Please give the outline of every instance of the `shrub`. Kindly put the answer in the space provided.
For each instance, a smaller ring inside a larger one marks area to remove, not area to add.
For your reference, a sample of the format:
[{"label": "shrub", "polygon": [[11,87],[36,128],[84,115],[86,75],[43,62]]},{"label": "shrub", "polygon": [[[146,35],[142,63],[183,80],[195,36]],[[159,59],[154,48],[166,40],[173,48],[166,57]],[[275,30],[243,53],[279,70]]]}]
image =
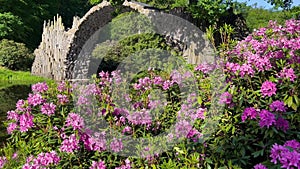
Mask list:
[{"label": "shrub", "polygon": [[6,67],[12,70],[30,70],[34,58],[32,53],[29,50],[24,44],[15,42],[11,40],[3,39],[0,43],[0,66]]},{"label": "shrub", "polygon": [[[277,24],[276,22],[270,21],[268,27],[259,29],[249,36],[244,40],[239,42],[234,48],[227,52],[223,63],[228,89],[227,91],[232,95],[232,101],[225,110],[216,135],[208,141],[207,155],[211,160],[216,162],[221,159],[226,163],[231,162],[245,168],[250,168],[260,162],[268,167],[276,167],[280,166],[277,162],[270,163],[270,150],[272,145],[277,144],[283,144],[286,140],[300,139],[299,130],[299,122],[300,118],[299,109],[300,104],[299,99],[300,90],[299,85],[300,54],[299,31],[300,33],[299,20],[287,20],[283,26]],[[290,164],[290,166],[281,166],[284,168],[294,167],[295,168],[299,167],[299,158],[298,163]],[[295,151],[295,154],[300,153]]]},{"label": "shrub", "polygon": [[[99,66],[98,73],[102,71],[107,71],[111,72],[114,70],[116,70],[120,63],[126,59],[128,57],[147,49],[152,50],[152,49],[163,50],[167,51],[173,54],[178,54],[179,52],[180,51],[173,50],[171,45],[167,44],[166,40],[161,36],[156,34],[150,33],[145,33],[141,34],[137,34],[127,37],[123,39],[118,42],[111,41],[107,41],[100,44],[94,49],[92,54],[94,58],[101,58],[102,60],[100,65]],[[158,55],[161,54],[158,51]],[[151,56],[154,57],[156,56]]]},{"label": "shrub", "polygon": [[[111,73],[100,72],[99,77],[94,83],[83,86],[61,82],[57,87],[39,83],[32,86],[32,92],[26,100],[17,101],[16,109],[8,112],[7,130],[11,135],[8,143],[2,150],[4,156],[0,158],[0,166],[8,168],[44,167],[57,168],[185,168],[281,168],[300,168],[299,149],[300,140],[299,127],[300,118],[299,109],[300,105],[299,96],[300,88],[299,84],[300,68],[299,43],[300,21],[294,20],[288,20],[284,26],[280,26],[271,21],[268,27],[259,29],[225,53],[224,58],[216,63],[205,63],[195,66],[191,65],[186,72],[179,69],[158,70],[151,68],[131,77],[132,81],[128,84],[130,92],[124,93],[122,85],[124,79],[123,72],[115,71]],[[190,91],[186,96],[179,90],[182,85],[193,86],[188,77],[197,79],[195,93],[198,89],[198,95]],[[156,102],[154,95],[160,91],[167,98],[165,102]],[[154,142],[158,143],[159,147],[142,144],[147,138]],[[171,132],[162,139],[153,137],[170,130]],[[143,138],[139,144],[134,144],[129,138]],[[170,143],[173,147],[165,152],[158,151],[161,147],[167,148]],[[141,158],[121,154],[130,154],[138,152]],[[224,71],[224,76],[215,76],[214,72]],[[214,111],[221,111],[220,116],[214,116]],[[194,119],[194,124],[187,123],[187,119]],[[122,133],[124,137],[119,137],[113,132]],[[222,84],[222,78],[226,79],[226,85]],[[212,118],[218,121],[218,124],[212,123]],[[206,135],[208,130],[212,130],[212,134]],[[128,69],[138,69],[134,65]],[[124,100],[130,103],[128,108]],[[175,64],[169,67],[177,68]],[[164,105],[162,110],[158,105]],[[130,150],[124,148],[129,146]]]}]

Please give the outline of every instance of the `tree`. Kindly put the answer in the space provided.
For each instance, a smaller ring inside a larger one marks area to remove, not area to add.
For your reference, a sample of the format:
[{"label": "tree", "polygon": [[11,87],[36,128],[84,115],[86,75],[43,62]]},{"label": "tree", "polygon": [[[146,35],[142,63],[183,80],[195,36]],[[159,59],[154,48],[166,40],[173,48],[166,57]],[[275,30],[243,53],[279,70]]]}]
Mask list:
[{"label": "tree", "polygon": [[291,6],[293,2],[293,0],[264,0],[266,1],[272,5],[275,5],[276,8],[280,7],[284,9],[290,9]]},{"label": "tree", "polygon": [[[52,20],[54,16],[58,14],[62,16],[63,21],[67,27],[72,25],[73,16],[77,15],[81,17],[85,14],[90,7],[90,4],[88,4],[87,0],[45,0],[41,1],[33,0],[0,0],[0,13],[9,13],[14,16],[19,18],[23,23],[23,34],[22,38],[20,42],[24,43],[32,50],[38,46],[41,40],[43,22],[48,20]],[[19,41],[14,36],[13,40]]]},{"label": "tree", "polygon": [[6,13],[0,13],[0,39],[5,39],[3,38],[9,39],[13,39],[17,41],[23,41],[21,40],[25,37],[24,24],[21,19],[20,17],[16,16],[9,12],[4,12]]}]

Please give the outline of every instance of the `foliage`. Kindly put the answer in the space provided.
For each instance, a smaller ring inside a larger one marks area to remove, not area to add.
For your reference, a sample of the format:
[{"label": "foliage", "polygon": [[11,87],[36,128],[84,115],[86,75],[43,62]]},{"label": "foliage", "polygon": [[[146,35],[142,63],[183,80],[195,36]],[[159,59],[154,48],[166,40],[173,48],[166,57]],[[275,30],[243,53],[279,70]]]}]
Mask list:
[{"label": "foliage", "polygon": [[192,4],[187,6],[189,10],[193,15],[193,17],[203,20],[209,23],[209,25],[213,25],[217,23],[219,18],[227,14],[226,12],[228,8],[229,8],[231,4],[226,0],[200,0],[196,3],[198,4]]},{"label": "foliage", "polygon": [[[27,167],[34,166],[60,168],[93,168],[104,165],[108,168],[201,168],[282,168],[300,167],[299,158],[291,159],[300,156],[299,109],[300,105],[299,96],[300,88],[299,84],[300,68],[299,59],[300,46],[299,41],[300,21],[292,20],[287,20],[285,26],[280,26],[271,21],[268,27],[259,29],[228,51],[224,51],[220,62],[212,63],[203,63],[196,66],[189,65],[186,72],[180,69],[176,69],[176,64],[165,70],[158,70],[151,64],[149,69],[134,75],[129,76],[130,81],[124,80],[126,72],[115,71],[110,74],[101,71],[95,82],[84,86],[62,82],[55,86],[49,86],[44,83],[39,83],[32,86],[32,92],[27,99],[18,101],[15,110],[8,112],[7,130],[11,135],[9,142],[3,150],[4,157],[0,158],[1,164],[7,168]],[[165,152],[150,155],[146,152],[156,152],[156,147],[132,147],[132,142],[117,136],[110,130],[106,130],[105,126],[132,138],[152,138],[157,135],[168,130],[173,124],[175,130],[168,137],[158,141],[160,146],[169,144],[169,139],[178,140],[172,148]],[[180,91],[180,86],[185,84],[192,87],[188,77],[196,77],[198,96],[191,93],[186,96]],[[142,158],[125,157],[119,154],[124,151],[128,153],[141,151]],[[159,102],[151,95],[159,91],[166,97],[166,102]],[[124,94],[123,83],[129,85],[130,92]],[[184,123],[187,117],[195,119],[193,124]],[[202,138],[208,130],[214,132],[206,138]],[[124,98],[130,103],[130,107],[124,107]],[[209,123],[213,117],[217,119],[218,124]],[[213,72],[223,71],[225,75],[219,76]],[[221,111],[220,116],[213,116],[214,111]],[[226,85],[221,82],[222,77],[226,79]],[[174,63],[183,63],[178,57],[174,59],[179,61]],[[128,152],[127,145],[133,148]],[[137,70],[133,63],[131,69]],[[90,130],[99,133],[94,135]],[[103,120],[107,122],[107,126],[103,124]],[[98,127],[104,125],[104,130]],[[227,49],[230,45],[223,45]]]},{"label": "foliage", "polygon": [[13,39],[18,41],[22,41],[20,40],[25,37],[24,25],[20,17],[16,16],[9,12],[5,13],[0,13],[0,39],[5,39],[3,38],[9,39]]},{"label": "foliage", "polygon": [[[16,40],[14,36],[12,40],[24,43],[28,48],[32,49],[36,48],[39,44],[41,39],[42,32],[42,28],[44,21],[51,19],[58,14],[62,16],[65,25],[70,27],[72,25],[73,15],[83,16],[90,6],[85,0],[69,0],[65,1],[55,0],[41,1],[25,0],[21,1],[17,0],[0,0],[0,13],[5,14],[3,13],[8,13],[12,15],[19,20],[23,22],[23,26],[18,28],[16,32],[15,31],[16,35],[22,35],[22,37],[17,39]],[[16,22],[14,20],[14,25]]]},{"label": "foliage", "polygon": [[293,0],[265,0],[272,5],[273,5],[277,8],[280,7],[284,9],[289,9],[291,7]]},{"label": "foliage", "polygon": [[113,19],[111,23],[107,26],[104,28],[108,28],[108,31],[104,30],[104,34],[108,34],[110,35],[110,39],[113,40],[117,41],[122,40],[127,37],[133,35],[145,33],[152,33],[154,32],[154,28],[150,20],[147,16],[133,12],[127,12],[119,15]]},{"label": "foliage", "polygon": [[96,59],[101,59],[101,63],[99,66],[98,73],[102,71],[111,71],[115,70],[122,61],[129,56],[147,49],[157,49],[176,52],[172,48],[172,46],[168,45],[166,41],[163,36],[154,33],[154,29],[150,25],[152,24],[147,17],[143,15],[138,15],[135,13],[129,12],[131,13],[124,13],[118,16],[112,20],[111,24],[104,28],[102,33],[100,33],[102,37],[107,36],[107,40],[103,42],[98,44],[93,51],[92,56]]},{"label": "foliage", "polygon": [[45,81],[48,83],[53,82],[52,80],[41,77],[31,75],[31,73],[30,72],[18,71],[13,71],[3,67],[0,67],[0,89],[6,88],[11,86],[14,85],[28,85],[40,82],[44,82]]},{"label": "foliage", "polygon": [[[219,129],[215,137],[208,142],[208,151],[212,153],[208,155],[214,162],[220,159],[247,168],[261,162],[265,165],[270,167],[274,165],[269,160],[271,146],[275,144],[283,144],[285,141],[294,139],[299,140],[300,135],[297,126],[299,126],[299,83],[296,79],[299,75],[299,44],[294,43],[299,37],[299,21],[291,20],[287,20],[285,26],[279,26],[274,22],[270,22],[269,27],[259,29],[242,41],[235,47],[227,53],[225,65],[225,72],[228,80],[228,92],[232,95],[232,100],[223,114],[223,118],[220,122]],[[290,159],[286,156],[282,158],[288,161]],[[268,85],[268,91],[264,90]]]},{"label": "foliage", "polygon": [[[104,71],[108,71],[110,72],[116,69],[121,62],[129,56],[133,55],[134,53],[149,49],[159,49],[169,51],[171,51],[172,47],[168,45],[163,37],[156,34],[146,33],[144,34],[137,34],[123,39],[114,45],[113,45],[113,41],[100,44],[94,50],[92,55],[96,58],[102,58],[101,63],[99,66],[100,70],[99,68],[98,72]],[[104,51],[103,48],[107,48]]]},{"label": "foliage", "polygon": [[0,66],[6,67],[12,70],[30,70],[34,58],[32,54],[29,50],[24,44],[15,42],[11,40],[3,39],[0,43]]},{"label": "foliage", "polygon": [[244,13],[245,18],[248,26],[251,31],[252,31],[255,29],[268,26],[269,20],[273,20],[278,22],[280,24],[284,24],[286,20],[293,18],[295,18],[296,14],[294,12],[288,11],[280,11],[268,10],[261,8],[248,8],[246,13]]},{"label": "foliage", "polygon": [[[26,82],[29,84],[10,84],[7,83],[3,84],[3,83],[0,79],[0,118],[1,122],[3,122],[6,120],[6,112],[10,110],[15,108],[15,103],[20,99],[25,99],[31,91],[30,85],[28,85],[31,83]],[[5,127],[4,123],[1,123],[0,126],[0,142],[2,143],[1,147],[5,143],[8,136],[7,132],[6,131],[6,125]]]}]

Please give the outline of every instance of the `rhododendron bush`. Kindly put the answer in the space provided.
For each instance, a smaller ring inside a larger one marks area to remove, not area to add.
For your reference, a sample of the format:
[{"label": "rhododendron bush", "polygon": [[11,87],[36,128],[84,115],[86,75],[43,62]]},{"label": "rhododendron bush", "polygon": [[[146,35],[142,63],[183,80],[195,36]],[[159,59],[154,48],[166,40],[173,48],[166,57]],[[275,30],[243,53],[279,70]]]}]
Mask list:
[{"label": "rhododendron bush", "polygon": [[[32,92],[26,100],[19,100],[16,105],[16,109],[7,113],[7,131],[10,137],[6,145],[2,150],[3,155],[0,159],[0,167],[5,168],[124,168],[251,168],[259,169],[270,168],[300,168],[300,107],[300,101],[299,97],[300,89],[300,20],[288,20],[283,27],[271,21],[268,27],[257,30],[224,54],[216,63],[205,63],[190,67],[191,72],[180,73],[173,71],[168,73],[153,69],[143,72],[130,82],[128,95],[119,95],[133,105],[129,108],[125,108],[117,101],[119,97],[113,97],[112,92],[123,93],[114,89],[112,84],[118,84],[122,81],[121,72],[115,71],[109,73],[102,71],[93,83],[83,86],[75,83],[61,82],[56,85],[50,86],[45,83],[39,83],[32,86]],[[151,138],[171,130],[164,140],[158,140],[161,144],[158,149],[169,144],[171,140],[180,140],[165,152],[156,150],[155,147],[133,147],[128,151],[125,147],[135,145],[124,137],[118,137],[110,130],[103,130],[98,126],[105,126],[132,138]],[[209,136],[205,135],[205,128],[214,104],[223,112],[217,118],[218,122]],[[190,93],[184,98],[180,92],[181,87],[186,83],[182,78],[192,77],[196,79],[197,93]],[[216,94],[214,86],[218,78],[212,76],[215,71],[223,71],[226,84],[219,88],[221,94]],[[162,92],[166,102],[156,101],[152,93]],[[140,151],[139,157],[122,155]]]}]

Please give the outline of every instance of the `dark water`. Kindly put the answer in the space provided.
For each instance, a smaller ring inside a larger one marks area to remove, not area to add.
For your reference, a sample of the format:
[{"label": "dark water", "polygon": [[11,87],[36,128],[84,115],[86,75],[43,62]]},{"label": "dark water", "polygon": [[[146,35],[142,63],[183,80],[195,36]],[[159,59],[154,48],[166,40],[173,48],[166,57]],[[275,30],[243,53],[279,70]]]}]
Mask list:
[{"label": "dark water", "polygon": [[1,119],[0,128],[0,142],[2,143],[6,140],[7,136],[6,128],[4,124],[6,117],[7,111],[14,110],[15,110],[16,102],[20,99],[27,99],[28,95],[31,91],[31,85],[13,85],[6,88],[0,89],[0,121]]}]

